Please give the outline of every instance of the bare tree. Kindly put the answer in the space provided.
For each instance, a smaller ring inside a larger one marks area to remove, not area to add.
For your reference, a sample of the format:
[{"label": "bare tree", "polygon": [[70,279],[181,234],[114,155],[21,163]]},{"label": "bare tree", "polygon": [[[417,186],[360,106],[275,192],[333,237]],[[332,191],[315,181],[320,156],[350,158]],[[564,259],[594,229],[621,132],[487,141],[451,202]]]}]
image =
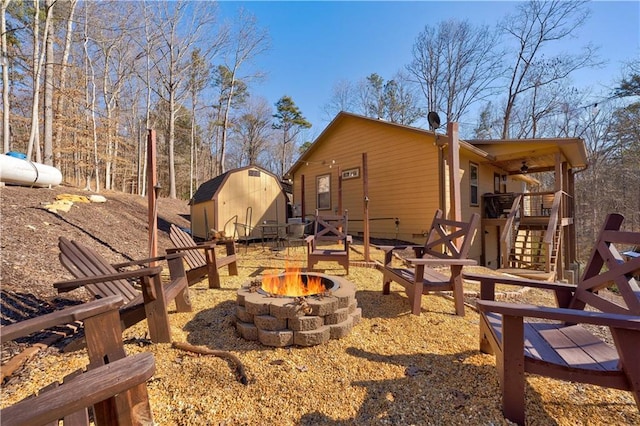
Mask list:
[{"label": "bare tree", "polygon": [[188,59],[193,48],[200,45],[203,58],[210,59],[219,52],[226,39],[226,33],[217,31],[215,27],[215,13],[211,3],[199,2],[194,3],[181,0],[177,2],[169,2],[161,3],[158,7],[154,22],[159,31],[159,42],[154,52],[153,65],[158,83],[157,94],[169,104],[169,121],[168,159],[169,179],[169,198],[176,198],[175,143],[175,128],[176,114],[180,108],[180,103],[188,93],[186,86],[191,63]]},{"label": "bare tree", "polygon": [[200,54],[200,50],[196,48],[192,51],[191,60],[193,63],[190,68],[188,84],[188,89],[191,95],[191,124],[190,147],[190,173],[189,198],[193,197],[194,184],[198,185],[197,160],[197,155],[199,151],[198,147],[196,143],[197,138],[196,133],[196,116],[198,109],[198,97],[205,87],[210,77],[210,71],[208,66]]},{"label": "bare tree", "polygon": [[333,84],[331,97],[328,102],[322,107],[327,121],[332,120],[340,111],[356,112],[355,107],[356,94],[354,85],[347,80],[342,79]]},{"label": "bare tree", "polygon": [[121,117],[124,105],[121,101],[123,89],[127,81],[133,77],[136,52],[133,40],[136,36],[135,32],[121,30],[125,28],[135,28],[137,18],[133,11],[134,3],[118,2],[101,3],[101,15],[108,17],[106,23],[95,31],[96,61],[100,67],[101,93],[103,107],[105,111],[102,126],[104,133],[104,189],[112,189],[117,171],[120,139],[119,134]]},{"label": "bare tree", "polygon": [[240,77],[238,75],[240,67],[245,63],[269,48],[269,39],[267,31],[258,27],[257,22],[254,16],[247,14],[241,10],[235,30],[230,38],[232,45],[230,52],[225,61],[226,67],[230,72],[226,80],[228,84],[227,95],[222,118],[222,134],[221,143],[219,149],[219,162],[221,174],[225,171],[225,154],[227,138],[227,130],[229,126],[229,116],[231,108],[231,104],[239,77],[245,85],[253,78],[260,77],[259,73],[251,76],[247,75]]},{"label": "bare tree", "polygon": [[502,72],[502,60],[501,53],[496,51],[497,35],[486,26],[473,27],[468,21],[449,20],[441,23],[436,27],[427,26],[418,36],[413,47],[413,60],[406,68],[422,90],[429,111],[445,111],[447,121],[457,121],[476,102],[482,101],[495,92],[495,85]]},{"label": "bare tree", "polygon": [[[44,100],[44,114],[43,163],[49,165],[53,165],[53,106],[54,84],[54,48],[53,31],[49,31],[44,42],[45,49]],[[45,5],[46,9],[51,11],[51,19],[53,22],[54,16],[53,4],[56,0],[45,0]]]},{"label": "bare tree", "polygon": [[11,0],[2,0],[0,14],[1,55],[2,67],[3,91],[3,123],[2,127],[3,131],[3,146],[4,152],[10,151],[10,145],[11,141],[10,134],[10,106],[9,95],[10,91],[9,80],[9,62],[8,49],[7,34],[6,15],[7,9]]},{"label": "bare tree", "polygon": [[513,113],[519,99],[524,93],[546,89],[556,82],[563,80],[573,72],[579,69],[596,65],[594,48],[587,46],[580,52],[569,53],[565,52],[548,58],[544,56],[544,48],[551,43],[568,38],[583,24],[589,15],[589,11],[586,6],[587,1],[568,1],[556,0],[544,1],[530,0],[517,6],[518,10],[516,14],[507,18],[501,25],[502,32],[514,40],[516,48],[513,57],[515,61],[509,69],[508,94],[504,109],[502,138],[509,138],[511,131]]},{"label": "bare tree", "polygon": [[[33,86],[31,115],[31,127],[27,151],[27,158],[31,159],[35,148],[36,162],[42,162],[39,136],[39,107],[40,83],[45,56],[45,49],[40,50],[40,4],[39,0],[34,0],[33,37]],[[51,25],[54,2],[47,2],[45,22],[42,38],[45,42],[47,40]]]},{"label": "bare tree", "polygon": [[56,110],[60,118],[57,119],[55,125],[56,129],[55,134],[55,144],[54,151],[58,152],[54,160],[54,165],[59,166],[59,148],[63,138],[63,121],[62,117],[68,97],[66,93],[67,74],[72,41],[74,17],[75,11],[77,4],[77,0],[69,0],[69,13],[68,13],[66,30],[64,38],[64,46],[61,61],[58,90],[60,95],[57,97]]},{"label": "bare tree", "polygon": [[83,42],[83,46],[85,58],[85,103],[87,112],[85,116],[87,128],[91,130],[91,138],[87,140],[92,143],[93,159],[93,172],[88,168],[86,172],[86,181],[85,190],[91,190],[91,174],[93,173],[96,183],[96,192],[100,192],[99,154],[97,128],[96,107],[96,78],[94,65],[92,57],[89,51],[89,2],[85,6]]},{"label": "bare tree", "polygon": [[265,151],[272,137],[271,119],[273,114],[272,109],[268,102],[263,98],[248,101],[236,121],[233,132],[234,140],[237,140],[237,166],[252,165],[260,165],[259,158]]}]

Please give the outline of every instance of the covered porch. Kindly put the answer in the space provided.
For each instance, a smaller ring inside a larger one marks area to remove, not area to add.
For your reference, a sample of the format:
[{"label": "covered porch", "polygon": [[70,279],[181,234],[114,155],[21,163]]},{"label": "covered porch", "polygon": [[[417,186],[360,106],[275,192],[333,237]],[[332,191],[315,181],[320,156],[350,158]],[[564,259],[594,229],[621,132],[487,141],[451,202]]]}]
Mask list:
[{"label": "covered porch", "polygon": [[[481,228],[482,252],[481,264],[488,266],[486,253],[491,250],[497,250],[498,270],[523,277],[547,280],[565,280],[575,283],[579,274],[576,256],[575,207],[575,174],[587,168],[587,156],[583,141],[579,139],[535,139],[529,140],[468,141],[489,154],[485,161],[505,173],[505,175],[523,182],[521,192],[497,192],[483,195]],[[490,227],[497,231],[489,232]]]}]

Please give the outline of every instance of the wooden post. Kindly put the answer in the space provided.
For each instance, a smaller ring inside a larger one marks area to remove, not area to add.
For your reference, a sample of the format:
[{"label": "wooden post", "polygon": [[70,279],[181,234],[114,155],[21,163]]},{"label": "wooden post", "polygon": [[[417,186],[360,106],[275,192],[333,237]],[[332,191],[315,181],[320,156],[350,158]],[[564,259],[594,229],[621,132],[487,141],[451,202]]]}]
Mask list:
[{"label": "wooden post", "polygon": [[450,202],[450,212],[449,216],[451,220],[460,221],[462,220],[461,216],[460,175],[459,144],[458,131],[458,122],[449,122],[447,126],[447,133],[449,137],[449,148],[448,152],[449,174]]},{"label": "wooden post", "polygon": [[339,215],[343,215],[344,214],[343,210],[343,206],[342,179],[342,175],[340,166],[338,166],[338,210],[337,214]]},{"label": "wooden post", "polygon": [[300,179],[301,203],[301,216],[304,223],[305,220],[306,213],[305,210],[305,178],[304,174],[302,174]]},{"label": "wooden post", "polygon": [[[447,133],[449,137],[449,148],[448,152],[449,172],[450,204],[451,204],[449,218],[455,221],[462,221],[461,214],[461,187],[459,149],[458,126],[458,122],[449,122],[447,126]],[[461,243],[461,238],[456,238],[455,244],[459,248]]]},{"label": "wooden post", "polygon": [[154,129],[148,129],[147,146],[147,184],[148,206],[149,257],[152,258],[157,256],[158,249],[157,248],[157,195],[156,150],[156,134]]},{"label": "wooden post", "polygon": [[368,180],[367,157],[367,153],[362,153],[362,166],[363,188],[363,192],[364,212],[363,216],[364,248],[364,258],[365,262],[370,262],[369,239],[370,239],[369,230],[369,217],[368,204],[369,200],[368,195]]}]

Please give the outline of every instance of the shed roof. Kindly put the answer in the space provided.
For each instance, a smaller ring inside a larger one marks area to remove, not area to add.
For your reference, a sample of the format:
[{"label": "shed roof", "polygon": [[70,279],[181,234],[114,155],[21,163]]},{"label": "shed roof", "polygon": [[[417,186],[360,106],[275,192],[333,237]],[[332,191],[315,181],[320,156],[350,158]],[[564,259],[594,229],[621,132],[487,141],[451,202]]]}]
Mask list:
[{"label": "shed roof", "polygon": [[253,165],[243,167],[229,170],[201,184],[189,202],[189,205],[191,205],[212,200],[227,179],[231,174],[251,169],[255,169],[272,177],[280,187],[282,190],[282,186],[275,175],[260,167]]},{"label": "shed roof", "polygon": [[195,193],[189,203],[191,205],[211,200],[215,194],[222,185],[226,178],[232,171],[230,170],[207,181],[200,185]]}]

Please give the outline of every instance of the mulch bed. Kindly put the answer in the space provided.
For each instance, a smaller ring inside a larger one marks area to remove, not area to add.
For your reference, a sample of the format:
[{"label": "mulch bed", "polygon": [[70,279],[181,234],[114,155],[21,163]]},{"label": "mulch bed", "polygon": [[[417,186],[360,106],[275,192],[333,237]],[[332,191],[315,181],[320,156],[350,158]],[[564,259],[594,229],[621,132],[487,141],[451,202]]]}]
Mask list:
[{"label": "mulch bed", "polygon": [[[495,358],[478,351],[478,313],[469,308],[465,317],[454,316],[451,299],[437,295],[424,296],[422,316],[411,316],[407,300],[400,287],[392,283],[392,295],[381,295],[381,272],[369,267],[353,266],[347,279],[356,284],[358,305],[362,308],[363,318],[346,337],[313,347],[271,348],[239,337],[234,326],[237,288],[264,271],[284,268],[286,253],[274,253],[258,245],[239,249],[239,276],[229,276],[222,270],[222,289],[207,289],[206,280],[190,288],[194,312],[170,313],[173,341],[233,353],[244,365],[248,380],[246,385],[238,381],[227,358],[197,356],[168,344],[147,344],[146,323],[141,323],[124,331],[126,353],[153,352],[157,370],[148,386],[155,423],[165,425],[243,425],[266,424],[291,425],[342,425],[509,424],[502,415]],[[36,314],[88,297],[80,290],[65,294],[64,302],[51,290],[51,283],[69,276],[57,263],[56,236],[64,234],[80,238],[117,262],[128,256],[137,259],[146,251],[145,204],[141,197],[106,194],[109,202],[102,206],[86,205],[58,217],[42,211],[38,204],[52,196],[53,192],[39,192],[39,197],[15,188],[2,188],[3,305],[12,298],[31,297],[22,301]],[[528,424],[640,424],[640,414],[630,393],[529,375],[526,390]],[[8,406],[55,380],[87,364],[86,350],[64,353],[54,347],[37,353],[2,385],[1,407]],[[175,203],[175,209],[158,210],[170,222],[185,226],[186,204]],[[529,301],[550,301],[534,291],[523,293],[504,292],[511,298]],[[292,248],[287,261],[304,265],[305,249]],[[319,265],[325,273],[344,276],[344,269],[329,263]],[[160,236],[161,251],[170,244],[165,235]],[[468,302],[472,303],[475,289],[469,284]],[[3,306],[3,323],[15,320],[6,317]],[[114,198],[116,209],[106,208]],[[352,260],[361,262],[356,251]],[[21,195],[30,201],[16,201]]]}]

